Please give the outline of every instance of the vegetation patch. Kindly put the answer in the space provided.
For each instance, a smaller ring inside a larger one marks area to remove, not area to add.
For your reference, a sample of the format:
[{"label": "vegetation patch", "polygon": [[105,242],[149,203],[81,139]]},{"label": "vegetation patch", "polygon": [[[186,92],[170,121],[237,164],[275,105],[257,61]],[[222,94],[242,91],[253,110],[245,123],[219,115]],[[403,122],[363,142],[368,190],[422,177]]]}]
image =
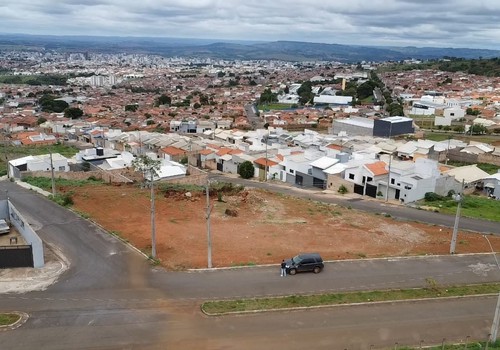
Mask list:
[{"label": "vegetation patch", "polygon": [[[101,185],[105,183],[103,181],[94,177],[89,177],[88,179],[82,180],[65,179],[59,178],[55,179],[54,181],[57,188],[64,187],[81,187],[89,185]],[[21,180],[26,182],[33,186],[43,189],[47,191],[50,191],[52,187],[52,179],[49,177],[26,177]]]},{"label": "vegetation patch", "polygon": [[20,320],[21,316],[17,314],[11,313],[0,313],[0,326],[7,326],[11,325]]},{"label": "vegetation patch", "polygon": [[[484,219],[494,221],[500,221],[500,201],[494,200],[490,198],[472,195],[463,197],[461,205],[461,215],[465,217]],[[453,199],[451,195],[444,197],[430,192],[425,194],[425,199],[417,203],[420,205],[427,206],[432,204],[432,208],[436,208],[439,212],[449,214],[456,214],[457,202]]]},{"label": "vegetation patch", "polygon": [[439,286],[431,280],[428,280],[428,286],[424,288],[408,289],[400,289],[373,291],[365,291],[342,293],[332,293],[316,295],[297,295],[281,297],[244,299],[233,300],[211,301],[204,302],[201,307],[206,314],[213,315],[221,315],[234,312],[240,312],[274,310],[303,307],[312,307],[371,302],[377,302],[451,297],[492,294],[497,293],[500,287],[500,283],[457,286],[451,286],[447,287]]}]

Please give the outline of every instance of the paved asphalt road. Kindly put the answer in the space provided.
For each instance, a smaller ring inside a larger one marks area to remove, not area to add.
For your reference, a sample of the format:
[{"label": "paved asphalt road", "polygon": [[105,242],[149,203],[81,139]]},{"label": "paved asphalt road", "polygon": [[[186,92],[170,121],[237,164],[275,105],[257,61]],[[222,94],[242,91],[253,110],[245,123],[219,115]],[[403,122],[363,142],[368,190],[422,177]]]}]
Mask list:
[{"label": "paved asphalt road", "polygon": [[329,262],[321,274],[304,274],[280,278],[278,266],[186,272],[169,272],[150,266],[140,254],[123,244],[94,225],[39,195],[9,182],[0,182],[0,193],[7,189],[12,202],[45,241],[58,247],[70,262],[70,268],[48,290],[21,294],[0,294],[0,311],[25,311],[31,316],[25,324],[16,330],[0,332],[0,349],[250,349],[260,348],[297,349],[313,344],[320,349],[362,349],[392,347],[396,341],[400,344],[439,343],[443,337],[457,342],[469,335],[475,339],[485,339],[489,332],[497,297],[468,298],[455,300],[334,307],[303,311],[275,312],[242,316],[214,317],[203,316],[199,310],[201,300],[252,296],[283,295],[339,291],[425,286],[429,277],[442,284],[472,283],[498,281],[500,273],[492,254],[383,259]]}]

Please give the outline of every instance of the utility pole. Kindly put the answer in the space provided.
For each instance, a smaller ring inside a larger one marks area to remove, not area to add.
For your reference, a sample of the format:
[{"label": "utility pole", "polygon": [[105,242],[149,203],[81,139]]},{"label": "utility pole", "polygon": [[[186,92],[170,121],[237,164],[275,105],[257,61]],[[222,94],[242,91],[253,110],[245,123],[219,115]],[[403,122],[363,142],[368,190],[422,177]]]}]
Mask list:
[{"label": "utility pole", "polygon": [[463,199],[464,183],[464,178],[462,181],[462,189],[460,194],[454,196],[454,198],[457,203],[457,207],[454,225],[451,242],[450,247],[450,254],[454,254],[455,253],[456,243],[458,233],[459,219],[460,217],[461,203]]},{"label": "utility pole", "polygon": [[52,194],[54,197],[56,193],[55,183],[54,174],[54,168],[53,163],[52,152],[50,152],[50,158],[51,176]]},{"label": "utility pole", "polygon": [[390,181],[391,166],[392,160],[392,151],[391,154],[388,156],[390,157],[389,160],[388,170],[387,183],[386,194],[385,199],[386,203],[388,201],[388,197]]},{"label": "utility pole", "polygon": [[152,242],[151,255],[154,260],[156,257],[156,239],[155,218],[155,195],[154,188],[153,173],[153,169],[150,169],[151,192],[151,230]]},{"label": "utility pole", "polygon": [[209,189],[210,185],[210,181],[207,174],[206,193],[206,210],[207,232],[207,266],[208,268],[212,268],[212,253],[211,234],[210,218],[212,207],[211,209],[210,202]]}]

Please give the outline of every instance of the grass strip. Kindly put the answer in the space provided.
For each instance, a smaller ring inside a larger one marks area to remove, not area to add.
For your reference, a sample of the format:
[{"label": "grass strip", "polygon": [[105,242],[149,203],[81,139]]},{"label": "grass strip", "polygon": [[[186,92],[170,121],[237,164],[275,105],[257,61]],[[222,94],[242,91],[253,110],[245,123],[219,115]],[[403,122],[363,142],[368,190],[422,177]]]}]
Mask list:
[{"label": "grass strip", "polygon": [[203,303],[201,307],[204,312],[209,315],[221,315],[229,313],[240,312],[270,310],[345,304],[373,302],[391,301],[448,297],[491,294],[500,292],[500,283],[442,287],[435,284],[435,282],[427,280],[429,286],[424,288],[383,290],[377,291],[364,291],[341,293],[332,293],[317,295],[296,295],[280,297],[213,301],[207,301]]},{"label": "grass strip", "polygon": [[7,326],[13,324],[18,321],[21,317],[21,316],[17,314],[7,313],[0,313],[0,326]]}]

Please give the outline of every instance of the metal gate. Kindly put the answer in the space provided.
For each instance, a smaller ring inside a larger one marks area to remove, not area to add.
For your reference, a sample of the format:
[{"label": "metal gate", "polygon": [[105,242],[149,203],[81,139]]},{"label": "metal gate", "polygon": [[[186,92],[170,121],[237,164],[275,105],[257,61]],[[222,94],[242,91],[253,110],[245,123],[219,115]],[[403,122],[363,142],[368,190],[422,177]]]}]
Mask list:
[{"label": "metal gate", "polygon": [[15,245],[11,246],[0,246],[0,268],[28,267],[34,267],[33,259],[32,246],[30,245]]},{"label": "metal gate", "polygon": [[[354,193],[358,194],[363,195],[364,191],[365,191],[365,194],[366,195],[371,197],[376,198],[377,190],[377,186],[372,185],[368,184],[364,185],[354,184]],[[365,188],[365,187],[366,186],[366,191]]]}]

